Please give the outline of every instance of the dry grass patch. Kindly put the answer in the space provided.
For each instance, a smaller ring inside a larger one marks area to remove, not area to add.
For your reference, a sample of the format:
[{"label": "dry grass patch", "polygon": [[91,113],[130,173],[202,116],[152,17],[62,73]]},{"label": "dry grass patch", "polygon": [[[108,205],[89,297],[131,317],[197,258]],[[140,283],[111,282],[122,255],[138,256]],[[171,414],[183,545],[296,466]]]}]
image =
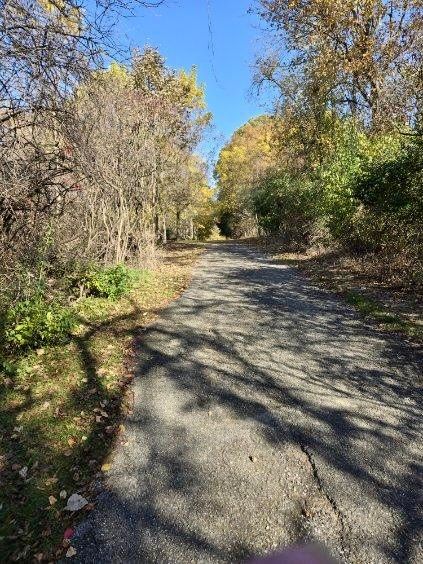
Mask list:
[{"label": "dry grass patch", "polygon": [[[373,256],[357,257],[340,253],[325,253],[314,256],[301,256],[297,263],[298,267],[316,282],[340,294],[365,317],[375,323],[379,329],[398,333],[415,343],[421,343],[423,339],[423,323],[422,296],[421,289],[409,283],[407,278],[401,282],[396,269],[393,277],[386,270],[385,264]],[[283,261],[283,255],[279,255],[278,259]]]}]

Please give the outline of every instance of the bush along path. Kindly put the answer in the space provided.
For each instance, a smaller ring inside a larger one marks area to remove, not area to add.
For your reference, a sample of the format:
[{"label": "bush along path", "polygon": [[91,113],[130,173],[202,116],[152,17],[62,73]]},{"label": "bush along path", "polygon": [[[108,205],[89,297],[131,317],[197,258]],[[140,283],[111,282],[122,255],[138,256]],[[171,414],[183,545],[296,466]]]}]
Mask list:
[{"label": "bush along path", "polygon": [[[135,272],[130,285],[121,267],[88,275],[84,287],[90,289],[91,297],[79,300],[69,308],[51,308],[40,299],[21,305],[10,314],[7,321],[4,340],[21,347],[9,347],[3,355],[0,377],[0,561],[53,561],[67,554],[72,555],[71,539],[76,521],[92,510],[95,490],[108,467],[107,458],[112,446],[125,441],[122,416],[132,409],[128,385],[132,379],[132,343],[139,330],[153,321],[157,311],[178,295],[187,286],[192,265],[201,247],[174,245],[164,254],[163,261],[154,269]],[[65,333],[72,324],[73,329],[67,340]],[[56,345],[49,345],[56,337],[62,342]]]},{"label": "bush along path", "polygon": [[75,562],[151,562],[170,563],[203,562],[235,562],[291,544],[319,542],[341,562],[421,562],[423,558],[418,500],[421,453],[421,358],[403,342],[367,325],[353,308],[328,291],[316,287],[295,268],[269,260],[255,249],[230,242],[210,245],[197,268],[189,289],[141,334],[137,348],[133,406],[125,422],[124,436],[109,459],[106,483],[87,519],[78,527],[70,544]]}]

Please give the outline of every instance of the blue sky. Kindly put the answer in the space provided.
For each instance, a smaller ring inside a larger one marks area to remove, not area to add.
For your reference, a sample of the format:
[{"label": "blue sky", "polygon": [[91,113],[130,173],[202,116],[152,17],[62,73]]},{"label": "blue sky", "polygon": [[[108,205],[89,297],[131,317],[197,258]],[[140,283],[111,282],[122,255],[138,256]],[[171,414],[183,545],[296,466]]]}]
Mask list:
[{"label": "blue sky", "polygon": [[214,139],[209,139],[203,148],[205,152],[215,151],[232,134],[234,130],[251,118],[264,112],[263,104],[265,100],[249,93],[252,74],[251,65],[258,50],[259,22],[255,16],[246,12],[254,0],[167,0],[165,4],[155,9],[136,8],[133,17],[127,17],[121,20],[116,31],[119,35],[119,41],[127,46],[138,47],[148,44],[158,48],[165,57],[169,66],[176,68],[189,68],[194,64],[198,70],[199,81],[205,85],[208,106],[214,117]]}]

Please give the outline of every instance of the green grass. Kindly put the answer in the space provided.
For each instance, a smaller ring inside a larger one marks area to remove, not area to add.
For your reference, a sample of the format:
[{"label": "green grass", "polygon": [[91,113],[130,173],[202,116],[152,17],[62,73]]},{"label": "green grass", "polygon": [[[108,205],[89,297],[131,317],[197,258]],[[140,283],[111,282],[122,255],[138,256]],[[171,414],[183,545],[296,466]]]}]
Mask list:
[{"label": "green grass", "polygon": [[422,337],[422,329],[416,324],[403,319],[398,315],[392,313],[384,306],[378,302],[354,291],[348,291],[346,294],[346,300],[358,310],[363,315],[376,321],[382,328],[400,332],[410,337]]},{"label": "green grass", "polygon": [[[188,282],[191,266],[198,249],[185,252],[180,261],[170,261],[155,271],[138,273],[136,286],[131,293],[116,301],[98,298],[86,298],[73,307],[80,323],[67,344],[40,349],[7,359],[0,374],[0,561],[50,561],[62,556],[63,531],[81,517],[64,511],[67,498],[73,493],[80,493],[88,499],[92,498],[90,486],[106,461],[115,441],[124,441],[124,431],[121,423],[126,410],[130,408],[127,390],[132,371],[125,366],[130,360],[131,345],[139,327],[152,321],[157,311],[181,292]],[[28,468],[26,477],[19,476],[19,471]],[[66,497],[59,497],[66,490]]]}]

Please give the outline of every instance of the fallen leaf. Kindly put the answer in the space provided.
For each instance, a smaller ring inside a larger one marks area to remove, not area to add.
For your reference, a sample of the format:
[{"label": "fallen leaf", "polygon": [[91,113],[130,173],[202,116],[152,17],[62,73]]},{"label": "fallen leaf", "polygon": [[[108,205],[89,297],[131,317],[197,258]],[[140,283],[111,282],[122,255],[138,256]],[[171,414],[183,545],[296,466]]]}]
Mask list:
[{"label": "fallen leaf", "polygon": [[46,410],[50,405],[50,402],[46,401],[46,403],[45,401],[41,408],[42,410]]},{"label": "fallen leaf", "polygon": [[66,553],[66,557],[69,558],[70,558],[76,555],[76,549],[74,547],[70,546],[67,551]]},{"label": "fallen leaf", "polygon": [[65,499],[67,497],[67,493],[66,490],[61,490],[59,496],[60,494],[60,498],[62,499]]},{"label": "fallen leaf", "polygon": [[19,475],[24,479],[27,477],[28,469],[28,468],[29,467],[25,466],[19,471]]},{"label": "fallen leaf", "polygon": [[107,463],[102,465],[101,470],[104,472],[108,472],[110,470],[111,466],[111,464]]},{"label": "fallen leaf", "polygon": [[77,511],[81,509],[86,505],[88,504],[88,502],[84,497],[80,495],[75,493],[70,496],[68,500],[66,505],[65,510],[70,511]]},{"label": "fallen leaf", "polygon": [[65,539],[69,539],[73,537],[74,533],[74,529],[70,527],[68,527],[64,532],[63,538]]},{"label": "fallen leaf", "polygon": [[96,422],[102,422],[102,417],[97,415],[95,418]]},{"label": "fallen leaf", "polygon": [[54,505],[57,501],[57,500],[54,496],[50,495],[52,496],[49,496],[48,500],[49,500],[50,505]]},{"label": "fallen leaf", "polygon": [[71,437],[67,440],[69,446],[73,446],[77,443],[76,442],[75,438]]},{"label": "fallen leaf", "polygon": [[38,356],[40,356],[44,354],[45,352],[46,351],[42,348],[38,349],[37,348],[36,352]]}]

